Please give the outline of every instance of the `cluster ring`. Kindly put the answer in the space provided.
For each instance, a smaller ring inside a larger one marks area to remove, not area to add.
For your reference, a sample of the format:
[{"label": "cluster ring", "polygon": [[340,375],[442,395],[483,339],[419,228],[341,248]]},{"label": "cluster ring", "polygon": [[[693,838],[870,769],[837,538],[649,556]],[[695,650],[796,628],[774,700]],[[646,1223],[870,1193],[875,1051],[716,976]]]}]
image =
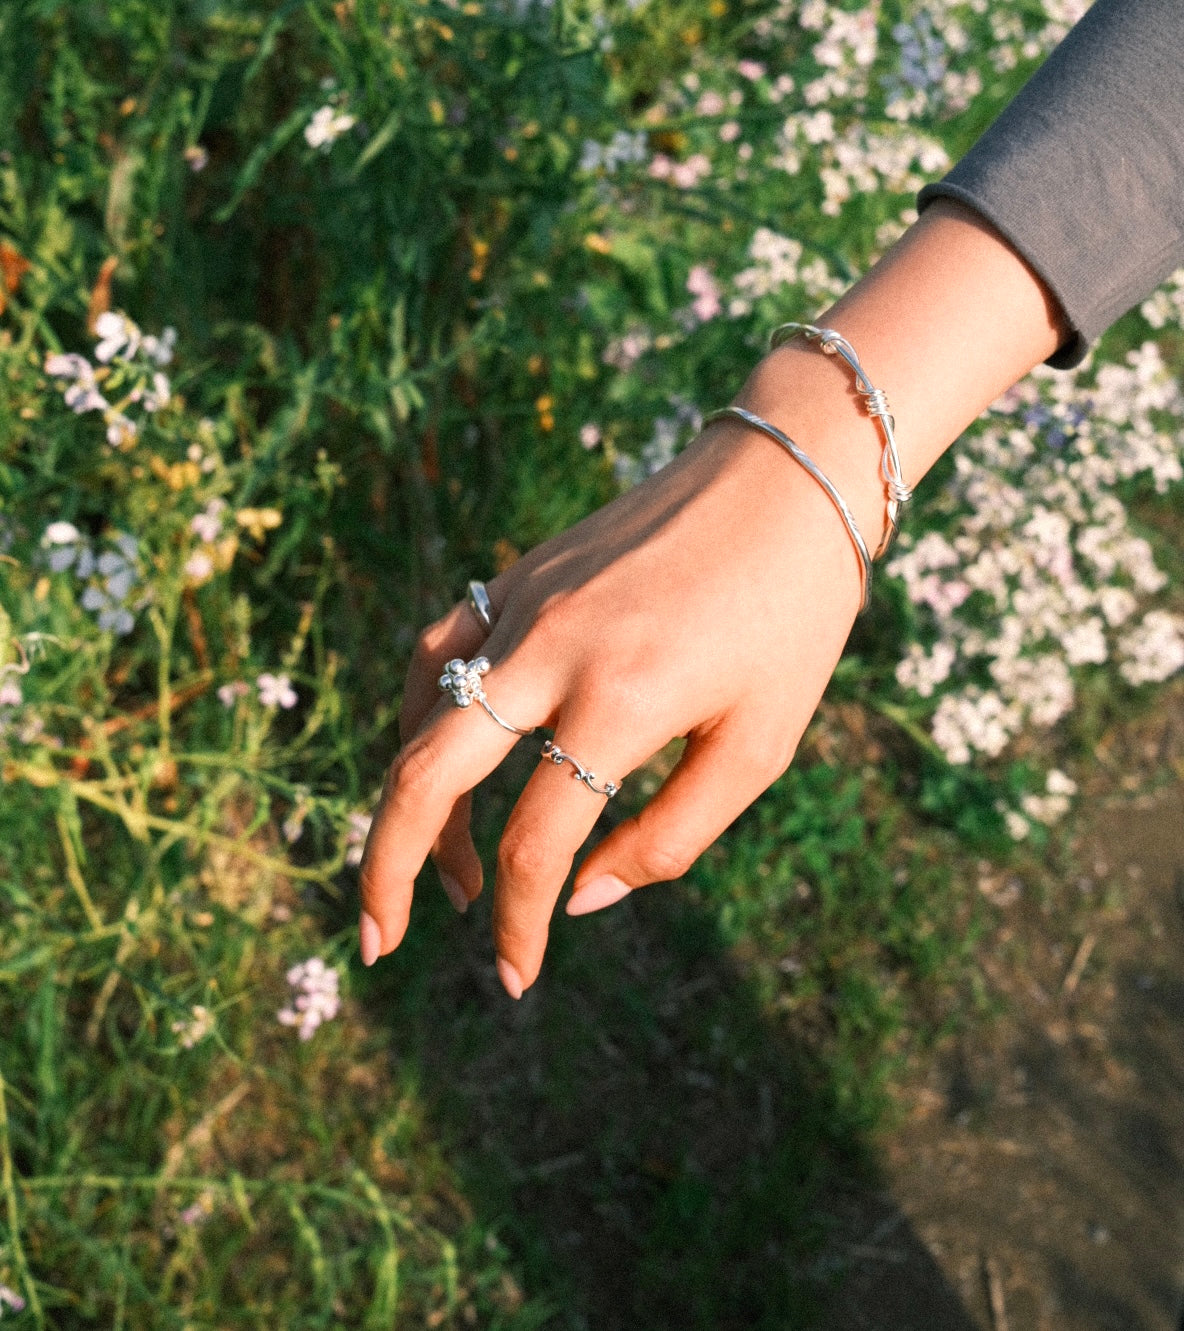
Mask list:
[{"label": "cluster ring", "polygon": [[468,661],[456,657],[448,662],[438,682],[440,689],[450,695],[455,706],[465,710],[475,702],[502,728],[515,734],[523,736],[533,733],[536,727],[520,728],[502,718],[491,705],[482,685],[482,677],[490,671],[492,665],[486,657],[480,656]]},{"label": "cluster ring", "polygon": [[573,768],[572,777],[595,793],[611,800],[618,792],[621,786],[611,781],[607,781],[601,786],[597,786],[595,774],[586,768],[572,755],[563,750],[551,740],[545,740],[540,754],[558,766],[566,762],[571,764]]}]

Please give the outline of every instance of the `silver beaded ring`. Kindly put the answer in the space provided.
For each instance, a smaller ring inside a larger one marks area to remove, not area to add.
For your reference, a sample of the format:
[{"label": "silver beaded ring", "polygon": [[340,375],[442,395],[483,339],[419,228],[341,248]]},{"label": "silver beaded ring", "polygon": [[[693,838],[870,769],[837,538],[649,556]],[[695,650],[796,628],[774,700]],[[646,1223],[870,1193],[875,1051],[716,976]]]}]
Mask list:
[{"label": "silver beaded ring", "polygon": [[592,791],[603,796],[610,800],[620,789],[619,784],[607,780],[601,787],[595,784],[596,779],[594,774],[583,766],[576,758],[561,749],[551,740],[546,740],[542,747],[541,756],[548,759],[558,766],[568,761],[573,767],[572,776]]},{"label": "silver beaded ring", "polygon": [[455,706],[464,709],[468,708],[475,702],[502,728],[518,735],[528,735],[534,732],[535,727],[524,729],[511,724],[500,716],[490,704],[482,684],[482,678],[492,668],[489,660],[482,655],[467,662],[459,658],[455,658],[447,663],[438,682],[440,689],[450,695]]}]

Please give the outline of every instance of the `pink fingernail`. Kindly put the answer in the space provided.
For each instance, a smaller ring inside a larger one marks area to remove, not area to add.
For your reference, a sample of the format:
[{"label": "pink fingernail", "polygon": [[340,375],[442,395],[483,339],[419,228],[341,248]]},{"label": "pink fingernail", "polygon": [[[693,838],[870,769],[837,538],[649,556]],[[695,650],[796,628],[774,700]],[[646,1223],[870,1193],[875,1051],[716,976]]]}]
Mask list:
[{"label": "pink fingernail", "polygon": [[514,966],[503,958],[498,957],[496,964],[497,971],[503,985],[509,995],[516,1000],[521,999],[524,987],[520,974]]},{"label": "pink fingernail", "polygon": [[574,892],[564,908],[569,916],[581,916],[611,906],[629,894],[631,888],[619,878],[609,874],[602,874],[592,879]]},{"label": "pink fingernail", "polygon": [[437,865],[437,871],[442,887],[451,903],[458,913],[463,914],[468,910],[469,900],[458,880]]},{"label": "pink fingernail", "polygon": [[378,924],[370,914],[364,910],[359,915],[359,949],[363,964],[368,967],[373,965],[380,955],[382,943],[381,934]]}]

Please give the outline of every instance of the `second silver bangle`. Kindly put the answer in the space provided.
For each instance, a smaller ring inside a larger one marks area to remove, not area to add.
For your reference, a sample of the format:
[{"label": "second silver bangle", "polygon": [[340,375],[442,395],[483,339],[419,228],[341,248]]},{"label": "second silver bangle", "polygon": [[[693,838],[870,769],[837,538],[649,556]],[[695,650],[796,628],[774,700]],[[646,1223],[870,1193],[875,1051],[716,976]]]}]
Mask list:
[{"label": "second silver bangle", "polygon": [[773,439],[789,452],[796,462],[820,485],[836,508],[846,527],[859,559],[861,575],[861,596],[860,613],[866,610],[869,603],[872,577],[872,561],[851,509],[835,486],[821,469],[795,441],[774,425],[744,408],[737,406],[728,406],[712,412],[704,420],[704,426],[728,417],[738,419]]}]

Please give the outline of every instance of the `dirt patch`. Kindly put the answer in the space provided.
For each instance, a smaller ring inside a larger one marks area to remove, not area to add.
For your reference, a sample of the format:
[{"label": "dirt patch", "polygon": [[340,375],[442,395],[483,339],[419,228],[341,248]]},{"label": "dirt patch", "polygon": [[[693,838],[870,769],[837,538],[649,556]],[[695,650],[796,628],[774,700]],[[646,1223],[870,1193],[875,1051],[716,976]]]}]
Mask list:
[{"label": "dirt patch", "polygon": [[1176,1331],[1184,1304],[1184,729],[1184,700],[1176,690],[1171,708],[1101,748],[1101,769],[1082,800],[1088,812],[1062,876],[984,876],[979,886],[996,907],[997,926],[982,951],[983,980],[1001,1004],[1001,1016],[952,1042],[902,1086],[903,1120],[881,1142],[884,1195],[840,1201],[838,1251],[850,1265],[828,1323],[852,1329],[954,1331]]}]

